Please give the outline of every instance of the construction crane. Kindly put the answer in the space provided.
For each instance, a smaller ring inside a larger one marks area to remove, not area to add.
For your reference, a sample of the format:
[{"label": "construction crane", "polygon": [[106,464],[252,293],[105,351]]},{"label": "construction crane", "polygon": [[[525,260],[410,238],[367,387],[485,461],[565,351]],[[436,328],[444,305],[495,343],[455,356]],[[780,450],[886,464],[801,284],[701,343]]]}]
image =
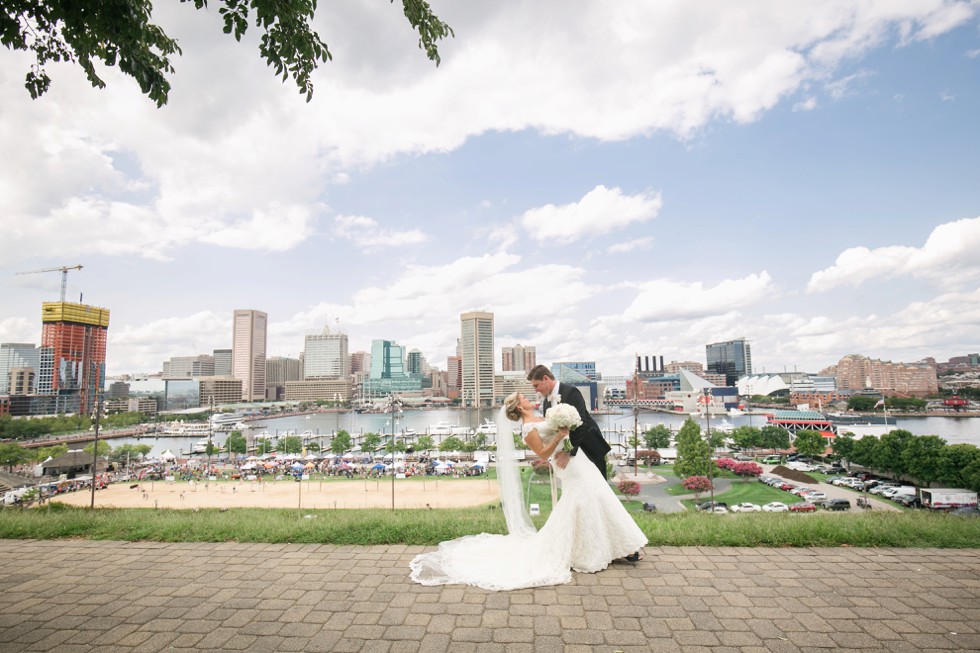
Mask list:
[{"label": "construction crane", "polygon": [[83,266],[81,265],[77,265],[73,266],[62,266],[42,269],[15,273],[16,275],[20,275],[38,273],[59,271],[62,273],[62,277],[60,293],[60,301],[64,303],[65,299],[67,282],[67,274],[69,270],[81,270]]}]

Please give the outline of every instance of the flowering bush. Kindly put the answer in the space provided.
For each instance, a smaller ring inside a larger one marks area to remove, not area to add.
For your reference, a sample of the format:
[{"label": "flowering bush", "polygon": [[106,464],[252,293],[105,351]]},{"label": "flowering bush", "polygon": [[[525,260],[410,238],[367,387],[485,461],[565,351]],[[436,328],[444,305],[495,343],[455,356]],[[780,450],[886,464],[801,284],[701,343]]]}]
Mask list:
[{"label": "flowering bush", "polygon": [[691,476],[686,478],[682,482],[682,486],[686,489],[695,493],[696,497],[702,492],[710,490],[712,487],[712,482],[707,477],[701,476]]},{"label": "flowering bush", "polygon": [[618,483],[617,488],[618,491],[630,498],[640,493],[640,484],[634,480],[623,480]]},{"label": "flowering bush", "polygon": [[735,460],[728,458],[722,458],[715,461],[719,469],[727,470],[739,476],[748,477],[757,477],[762,474],[762,468],[757,463],[748,461],[744,462]]},{"label": "flowering bush", "polygon": [[537,476],[548,476],[550,472],[550,464],[548,460],[539,459],[534,461],[533,461],[531,465],[533,473]]}]

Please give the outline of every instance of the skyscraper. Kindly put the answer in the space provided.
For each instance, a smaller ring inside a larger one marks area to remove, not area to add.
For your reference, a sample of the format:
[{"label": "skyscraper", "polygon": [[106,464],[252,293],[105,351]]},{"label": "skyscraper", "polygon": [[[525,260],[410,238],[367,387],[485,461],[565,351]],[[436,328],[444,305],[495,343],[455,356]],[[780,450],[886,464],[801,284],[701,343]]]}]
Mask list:
[{"label": "skyscraper", "polygon": [[494,389],[494,315],[488,312],[470,312],[461,314],[462,386],[462,403],[463,407],[492,406]]},{"label": "skyscraper", "polygon": [[407,372],[411,375],[423,376],[429,374],[429,366],[424,355],[419,349],[413,349],[408,352],[407,363]]},{"label": "skyscraper", "polygon": [[738,379],[743,376],[752,374],[752,367],[751,346],[743,337],[729,341],[709,344],[706,347],[707,371],[725,376],[727,386],[735,386]]},{"label": "skyscraper", "polygon": [[[11,371],[26,368],[33,369],[36,378],[39,369],[39,351],[34,343],[0,343],[0,395],[17,394],[11,390]],[[31,392],[23,394],[31,394],[36,386],[36,379],[31,385]]]},{"label": "skyscraper", "polygon": [[305,336],[303,376],[305,380],[346,378],[350,373],[350,360],[348,352],[348,334],[339,332],[331,332],[328,326],[324,326],[322,332],[309,333]]},{"label": "skyscraper", "polygon": [[214,367],[214,376],[232,376],[232,349],[213,349]]},{"label": "skyscraper", "polygon": [[267,314],[256,310],[235,310],[233,320],[232,359],[232,376],[242,381],[242,401],[261,401],[265,399],[266,381]]},{"label": "skyscraper", "polygon": [[520,371],[529,372],[536,364],[536,348],[533,346],[523,346],[518,344],[513,347],[502,347],[502,371]]},{"label": "skyscraper", "polygon": [[[75,407],[74,396],[78,398],[76,412],[90,414],[94,409],[97,392],[103,387],[105,378],[106,345],[109,314],[107,309],[82,304],[65,302],[47,302],[42,304],[42,348],[50,348],[50,393],[70,398],[65,405]],[[47,374],[39,374],[39,383],[42,376],[47,378]]]}]

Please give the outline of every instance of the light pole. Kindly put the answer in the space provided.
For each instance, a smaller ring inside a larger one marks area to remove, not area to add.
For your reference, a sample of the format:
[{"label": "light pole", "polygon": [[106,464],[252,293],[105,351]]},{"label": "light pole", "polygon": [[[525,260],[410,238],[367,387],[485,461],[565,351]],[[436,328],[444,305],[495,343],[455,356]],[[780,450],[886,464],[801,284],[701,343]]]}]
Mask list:
[{"label": "light pole", "polygon": [[706,425],[706,436],[709,449],[707,463],[707,477],[709,481],[710,503],[713,512],[715,506],[714,501],[714,490],[712,478],[713,464],[712,459],[713,447],[710,430],[710,414],[711,388],[704,388],[703,393],[704,393],[703,402],[705,407]]},{"label": "light pole", "polygon": [[96,412],[93,453],[92,478],[91,495],[90,508],[94,510],[96,484],[97,480],[98,449],[100,426],[100,420],[102,405],[102,392],[96,391]]}]

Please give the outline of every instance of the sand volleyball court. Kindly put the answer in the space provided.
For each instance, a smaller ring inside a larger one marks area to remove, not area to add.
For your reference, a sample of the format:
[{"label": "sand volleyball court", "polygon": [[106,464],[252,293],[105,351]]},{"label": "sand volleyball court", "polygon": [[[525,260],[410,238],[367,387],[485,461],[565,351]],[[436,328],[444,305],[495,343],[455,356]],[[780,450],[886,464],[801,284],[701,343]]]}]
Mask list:
[{"label": "sand volleyball court", "polygon": [[[291,480],[262,482],[252,481],[227,481],[204,483],[153,481],[134,483],[117,483],[95,493],[95,506],[100,507],[191,509],[198,508],[276,508],[339,509],[390,508],[392,504],[392,480],[388,479],[310,481],[296,482]],[[454,508],[478,506],[499,501],[499,488],[496,481],[483,478],[443,480],[432,478],[431,480],[395,479],[395,508]],[[86,490],[53,497],[53,501],[79,506],[90,506],[91,492]]]}]

